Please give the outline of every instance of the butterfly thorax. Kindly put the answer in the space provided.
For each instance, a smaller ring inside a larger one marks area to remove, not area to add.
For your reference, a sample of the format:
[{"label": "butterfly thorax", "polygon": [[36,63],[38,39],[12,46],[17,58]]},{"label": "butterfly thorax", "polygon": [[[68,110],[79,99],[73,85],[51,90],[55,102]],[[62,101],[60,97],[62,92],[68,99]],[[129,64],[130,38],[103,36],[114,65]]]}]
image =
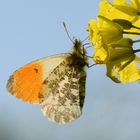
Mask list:
[{"label": "butterfly thorax", "polygon": [[75,40],[73,44],[75,44],[73,46],[73,50],[71,58],[72,56],[72,62],[73,60],[72,64],[82,67],[86,66],[87,64],[88,66],[88,57],[86,55],[86,51],[83,46],[81,41],[76,39]]}]

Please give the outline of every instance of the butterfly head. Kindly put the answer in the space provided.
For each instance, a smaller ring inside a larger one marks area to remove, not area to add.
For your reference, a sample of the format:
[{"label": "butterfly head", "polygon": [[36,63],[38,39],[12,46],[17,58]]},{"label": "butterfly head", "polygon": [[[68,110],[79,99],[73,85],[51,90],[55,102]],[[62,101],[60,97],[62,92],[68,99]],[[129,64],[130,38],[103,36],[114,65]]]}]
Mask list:
[{"label": "butterfly head", "polygon": [[86,50],[84,48],[84,46],[83,46],[81,41],[77,39],[76,38],[73,42],[73,53],[72,53],[74,60],[75,63],[77,63],[82,66],[88,65],[88,58],[86,54]]}]

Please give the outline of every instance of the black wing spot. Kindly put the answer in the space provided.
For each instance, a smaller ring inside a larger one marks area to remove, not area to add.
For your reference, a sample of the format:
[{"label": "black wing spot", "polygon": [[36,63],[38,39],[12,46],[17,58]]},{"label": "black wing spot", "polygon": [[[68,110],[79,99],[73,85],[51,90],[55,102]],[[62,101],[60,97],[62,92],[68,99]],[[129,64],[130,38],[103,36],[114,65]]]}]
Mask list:
[{"label": "black wing spot", "polygon": [[37,74],[38,73],[38,69],[36,68],[34,68],[34,70]]}]

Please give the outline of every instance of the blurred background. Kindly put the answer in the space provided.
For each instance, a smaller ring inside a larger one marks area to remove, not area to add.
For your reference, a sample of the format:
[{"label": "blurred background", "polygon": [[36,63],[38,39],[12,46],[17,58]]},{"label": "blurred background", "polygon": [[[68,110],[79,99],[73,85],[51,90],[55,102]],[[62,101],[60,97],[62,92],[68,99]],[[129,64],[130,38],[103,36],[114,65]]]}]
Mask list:
[{"label": "blurred background", "polygon": [[[86,140],[140,140],[140,86],[138,83],[118,84],[113,83],[110,79],[105,76],[106,71],[104,66],[95,66],[87,70],[86,97],[82,116],[78,119],[65,125],[60,125],[50,122],[47,118],[43,117],[39,106],[26,103],[14,97],[7,92],[5,88],[6,82],[10,74],[21,66],[29,62],[49,55],[66,52],[72,48],[72,44],[66,34],[61,22],[65,21],[69,32],[72,37],[74,36],[82,40],[88,35],[86,31],[87,23],[90,18],[95,18],[98,11],[98,6],[99,0],[87,0],[81,1],[69,0],[71,1],[61,0],[58,1],[54,0],[11,0],[0,0],[0,78],[0,140]],[[91,55],[92,53],[92,47],[88,50]]]}]

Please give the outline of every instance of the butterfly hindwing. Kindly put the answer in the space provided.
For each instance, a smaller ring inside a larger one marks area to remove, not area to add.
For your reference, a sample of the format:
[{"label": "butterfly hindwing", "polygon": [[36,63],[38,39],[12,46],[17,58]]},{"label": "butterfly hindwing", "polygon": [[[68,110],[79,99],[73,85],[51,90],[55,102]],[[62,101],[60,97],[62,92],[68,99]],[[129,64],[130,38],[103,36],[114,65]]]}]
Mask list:
[{"label": "butterfly hindwing", "polygon": [[63,124],[67,122],[69,122],[79,117],[81,114],[84,101],[85,93],[85,85],[86,73],[82,68],[77,65],[71,65],[70,62],[72,60],[66,59],[60,64],[60,65],[55,68],[45,80],[43,83],[42,90],[41,88],[40,95],[41,99],[40,100],[41,103],[40,103],[42,110],[43,114],[49,118],[51,120],[58,123]]}]

